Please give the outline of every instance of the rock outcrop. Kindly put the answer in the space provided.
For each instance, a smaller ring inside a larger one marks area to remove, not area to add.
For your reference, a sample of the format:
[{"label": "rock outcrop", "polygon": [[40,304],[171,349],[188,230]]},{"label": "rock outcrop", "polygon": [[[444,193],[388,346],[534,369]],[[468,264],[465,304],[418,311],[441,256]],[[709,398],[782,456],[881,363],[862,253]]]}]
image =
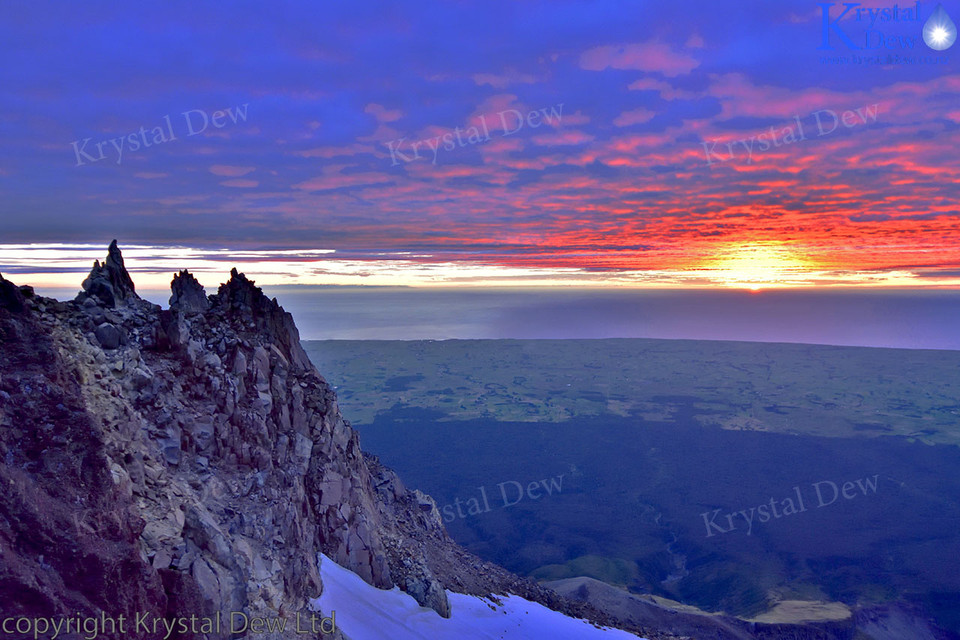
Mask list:
[{"label": "rock outcrop", "polygon": [[124,265],[124,261],[115,239],[109,245],[107,257],[102,265],[98,260],[94,262],[93,268],[87,278],[82,283],[82,290],[77,299],[81,301],[86,298],[92,298],[97,300],[106,307],[114,308],[117,304],[132,300],[140,300],[135,291],[135,285]]},{"label": "rock outcrop", "polygon": [[[0,278],[0,487],[0,616],[149,615],[165,619],[241,612],[253,616],[289,618],[310,610],[310,600],[320,595],[319,554],[323,553],[380,588],[399,587],[442,616],[451,614],[445,589],[480,595],[511,592],[570,614],[611,623],[588,605],[576,603],[470,555],[450,540],[432,498],[406,488],[392,471],[361,451],[357,434],[341,416],[335,394],[304,353],[293,318],[237,270],[209,298],[193,276],[182,271],[173,279],[170,309],[163,309],[139,298],[115,241],[104,264],[96,263],[76,300],[66,303],[44,298]],[[137,637],[102,630],[98,638]],[[201,637],[188,631],[172,638]]]},{"label": "rock outcrop", "polygon": [[171,286],[172,293],[169,303],[171,309],[176,309],[187,315],[204,313],[211,307],[204,289],[197,279],[185,269],[174,276]]}]

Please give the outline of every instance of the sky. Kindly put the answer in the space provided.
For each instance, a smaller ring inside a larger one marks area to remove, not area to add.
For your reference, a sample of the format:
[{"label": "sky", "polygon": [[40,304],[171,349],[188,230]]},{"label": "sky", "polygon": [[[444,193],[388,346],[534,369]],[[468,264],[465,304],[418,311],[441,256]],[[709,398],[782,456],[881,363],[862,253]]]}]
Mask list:
[{"label": "sky", "polygon": [[[234,264],[264,284],[467,286],[726,287],[757,290],[785,286],[960,287],[960,101],[959,44],[937,51],[920,37],[938,3],[819,3],[809,0],[634,2],[193,2],[4,3],[0,11],[0,272],[20,283],[71,287],[117,237],[140,286],[163,287],[177,268],[190,267],[207,286],[219,283]],[[948,0],[942,9],[960,19],[960,0]]]}]

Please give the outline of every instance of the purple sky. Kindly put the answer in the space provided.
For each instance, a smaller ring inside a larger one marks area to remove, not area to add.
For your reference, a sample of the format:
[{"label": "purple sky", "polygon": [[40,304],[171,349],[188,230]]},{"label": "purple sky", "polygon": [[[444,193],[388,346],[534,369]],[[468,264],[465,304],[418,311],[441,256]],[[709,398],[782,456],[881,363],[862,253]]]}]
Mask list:
[{"label": "purple sky", "polygon": [[[748,2],[278,2],[6,3],[0,10],[0,135],[0,270],[40,284],[67,284],[88,267],[87,243],[147,246],[134,269],[164,270],[146,259],[188,256],[206,284],[214,284],[234,261],[266,283],[413,284],[557,284],[756,287],[828,284],[957,286],[960,281],[957,198],[960,181],[960,85],[955,46],[938,53],[919,38],[937,3],[862,2],[850,11],[805,0]],[[269,249],[267,254],[234,258],[239,249]],[[960,1],[950,0],[943,8],[960,18]],[[30,251],[43,243],[67,243],[64,247]]]}]

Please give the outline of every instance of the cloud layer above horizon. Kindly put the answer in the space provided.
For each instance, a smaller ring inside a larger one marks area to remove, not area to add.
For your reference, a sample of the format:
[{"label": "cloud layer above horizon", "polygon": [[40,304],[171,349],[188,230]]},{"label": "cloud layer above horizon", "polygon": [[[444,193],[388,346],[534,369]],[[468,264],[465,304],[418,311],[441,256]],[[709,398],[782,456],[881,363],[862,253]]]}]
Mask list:
[{"label": "cloud layer above horizon", "polygon": [[[0,126],[5,142],[0,158],[0,271],[53,274],[44,261],[52,243],[105,245],[112,238],[167,254],[218,262],[249,261],[278,283],[560,283],[662,285],[960,284],[960,80],[956,60],[960,47],[936,53],[919,40],[922,20],[937,4],[922,1],[919,19],[884,20],[878,11],[895,3],[863,2],[862,21],[831,7],[829,29],[816,1],[777,2],[325,3],[29,3],[1,8]],[[847,36],[862,46],[918,39],[908,48],[851,51],[842,40]],[[960,16],[960,1],[943,7]]]}]

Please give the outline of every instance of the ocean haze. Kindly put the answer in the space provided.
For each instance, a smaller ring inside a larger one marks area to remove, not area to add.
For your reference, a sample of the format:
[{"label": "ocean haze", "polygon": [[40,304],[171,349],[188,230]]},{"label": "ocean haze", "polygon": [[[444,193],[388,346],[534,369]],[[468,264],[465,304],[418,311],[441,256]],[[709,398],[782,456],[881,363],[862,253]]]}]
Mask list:
[{"label": "ocean haze", "polygon": [[265,287],[296,317],[303,339],[426,339],[649,338],[780,342],[925,349],[960,349],[960,292],[950,290],[824,291],[779,290],[756,293],[739,291],[546,288],[536,289],[448,289],[336,287]]},{"label": "ocean haze", "polygon": [[[264,290],[294,315],[303,339],[372,339],[376,340],[479,339],[648,338],[776,342],[900,348],[960,350],[960,290],[850,290],[772,290],[768,291],[550,288],[437,288],[338,286],[264,286]],[[140,295],[167,307],[169,292],[145,289]],[[70,300],[76,291],[37,288],[39,293]]]}]

